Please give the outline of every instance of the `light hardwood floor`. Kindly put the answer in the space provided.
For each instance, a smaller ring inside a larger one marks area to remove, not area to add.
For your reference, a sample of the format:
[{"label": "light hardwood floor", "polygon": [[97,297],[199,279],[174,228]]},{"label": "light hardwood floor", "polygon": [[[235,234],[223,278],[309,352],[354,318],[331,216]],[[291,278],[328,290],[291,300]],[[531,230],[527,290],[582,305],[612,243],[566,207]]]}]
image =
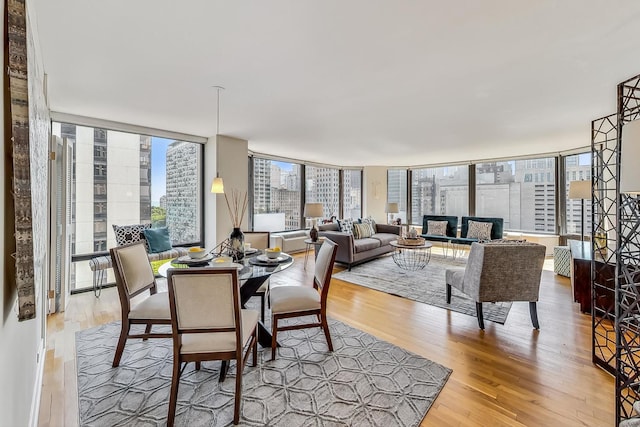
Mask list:
[{"label": "light hardwood floor", "polygon": [[[452,369],[453,373],[422,422],[422,426],[611,426],[615,424],[614,378],[591,363],[591,317],[579,312],[578,305],[572,302],[569,280],[544,268],[538,311],[541,329],[537,332],[531,326],[527,302],[514,303],[504,326],[485,321],[485,332],[478,329],[476,318],[400,298],[334,279],[330,291],[328,311],[330,316]],[[119,320],[119,305],[116,288],[108,288],[98,300],[90,293],[71,296],[66,313],[49,316],[46,360],[39,422],[40,426],[74,426],[78,424],[78,414],[74,336],[76,331]],[[313,261],[309,259],[309,269],[303,270],[304,254],[297,254],[295,264],[286,271],[274,276],[275,282],[300,281],[311,283]]]}]

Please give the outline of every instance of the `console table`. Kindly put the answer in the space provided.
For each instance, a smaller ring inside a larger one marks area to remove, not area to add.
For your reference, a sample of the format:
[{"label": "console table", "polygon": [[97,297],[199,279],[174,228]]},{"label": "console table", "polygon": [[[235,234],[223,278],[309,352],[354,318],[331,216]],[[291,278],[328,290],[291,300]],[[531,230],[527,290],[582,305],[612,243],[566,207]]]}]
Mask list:
[{"label": "console table", "polygon": [[[571,252],[571,278],[572,292],[574,300],[579,303],[581,312],[586,313],[591,313],[593,297],[592,291],[591,268],[592,256],[591,243],[574,240],[569,240],[568,242]],[[599,288],[596,292],[596,305],[600,310],[605,310],[615,302],[615,265],[606,263],[599,260],[595,260],[594,265],[595,278],[597,283],[605,284],[605,288]]]}]

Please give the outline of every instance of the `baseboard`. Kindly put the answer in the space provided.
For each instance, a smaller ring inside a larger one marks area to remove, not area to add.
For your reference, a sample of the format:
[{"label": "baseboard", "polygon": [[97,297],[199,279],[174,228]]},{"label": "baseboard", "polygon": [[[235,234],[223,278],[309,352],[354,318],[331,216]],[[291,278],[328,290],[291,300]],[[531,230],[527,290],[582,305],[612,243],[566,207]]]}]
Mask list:
[{"label": "baseboard", "polygon": [[43,376],[45,363],[46,347],[45,349],[46,343],[44,339],[41,342],[38,352],[38,361],[36,369],[36,378],[34,382],[34,389],[32,394],[32,398],[30,414],[29,426],[34,427],[38,427],[40,405],[41,401],[42,387]]}]

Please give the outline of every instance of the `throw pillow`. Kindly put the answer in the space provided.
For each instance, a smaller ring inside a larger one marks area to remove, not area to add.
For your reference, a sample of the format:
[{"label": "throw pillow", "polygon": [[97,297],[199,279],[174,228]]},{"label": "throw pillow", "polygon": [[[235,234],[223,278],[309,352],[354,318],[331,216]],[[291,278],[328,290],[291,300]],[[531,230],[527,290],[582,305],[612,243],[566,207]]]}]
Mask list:
[{"label": "throw pillow", "polygon": [[157,228],[145,229],[143,232],[147,242],[148,243],[149,253],[157,253],[171,250],[172,246],[167,227]]},{"label": "throw pillow", "polygon": [[479,240],[491,240],[491,231],[493,223],[487,222],[481,222],[469,220],[468,223],[467,238],[475,238]]},{"label": "throw pillow", "polygon": [[371,234],[375,234],[376,232],[376,224],[374,220],[371,216],[366,217],[368,218],[362,218],[360,221],[361,223],[370,225],[371,230]]},{"label": "throw pillow", "polygon": [[353,219],[349,218],[347,219],[342,219],[338,220],[339,225],[340,227],[340,231],[343,232],[350,234],[353,234]]},{"label": "throw pillow", "polygon": [[446,236],[446,231],[448,223],[448,221],[427,221],[427,234],[429,235],[440,236]]},{"label": "throw pillow", "polygon": [[120,246],[137,242],[142,241],[146,241],[143,233],[145,229],[150,229],[152,224],[139,224],[119,226],[114,224],[112,225],[116,239],[117,246]]},{"label": "throw pillow", "polygon": [[371,232],[371,228],[370,224],[366,224],[356,223],[354,224],[353,225],[353,234],[355,239],[359,239],[371,237],[372,233]]}]

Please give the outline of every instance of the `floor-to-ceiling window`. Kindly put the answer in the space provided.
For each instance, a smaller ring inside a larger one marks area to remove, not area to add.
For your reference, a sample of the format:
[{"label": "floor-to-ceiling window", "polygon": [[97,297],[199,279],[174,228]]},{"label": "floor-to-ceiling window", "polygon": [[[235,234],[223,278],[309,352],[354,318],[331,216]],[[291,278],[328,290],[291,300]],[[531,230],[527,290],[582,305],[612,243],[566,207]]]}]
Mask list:
[{"label": "floor-to-ceiling window", "polygon": [[173,245],[201,242],[202,219],[201,215],[202,185],[201,181],[202,159],[202,144],[66,123],[53,122],[52,127],[53,134],[67,139],[73,148],[72,196],[70,202],[72,222],[71,244],[72,250],[72,270],[71,291],[92,286],[92,276],[87,259],[116,245],[113,226],[146,223],[151,223],[153,227],[167,226]]},{"label": "floor-to-ceiling window", "polygon": [[[564,157],[565,175],[565,193],[566,197],[565,202],[565,206],[566,230],[567,234],[572,234],[579,235],[583,234],[583,230],[581,230],[581,224],[584,220],[584,235],[586,236],[590,235],[591,229],[591,200],[573,199],[570,198],[569,187],[571,181],[591,181],[591,153],[582,153]],[[584,212],[582,208],[584,202]]]},{"label": "floor-to-ceiling window", "polygon": [[343,202],[343,218],[360,218],[362,215],[362,171],[354,169],[344,169],[342,176]]},{"label": "floor-to-ceiling window", "polygon": [[422,225],[422,217],[426,214],[463,216],[468,214],[469,186],[469,167],[465,165],[430,168],[411,169],[411,215],[412,223],[416,225]]},{"label": "floor-to-ceiling window", "polygon": [[504,229],[531,232],[556,233],[555,192],[555,157],[535,159],[511,160],[480,163],[476,165],[476,215],[488,217],[500,217],[504,219]]},{"label": "floor-to-ceiling window", "polygon": [[301,193],[302,187],[301,164],[285,162],[262,158],[253,157],[253,206],[252,210],[253,220],[253,229],[257,231],[279,231],[301,229]]},{"label": "floor-to-ceiling window", "polygon": [[[322,167],[305,166],[305,203],[322,203],[323,207],[323,218],[339,217],[340,202],[339,191],[339,169]],[[305,228],[311,227],[311,219],[306,219]]]},{"label": "floor-to-ceiling window", "polygon": [[393,218],[400,218],[403,224],[407,224],[407,185],[408,173],[406,169],[389,169],[387,172],[387,204],[397,203],[398,209],[398,213],[387,212],[387,218],[389,221]]}]

